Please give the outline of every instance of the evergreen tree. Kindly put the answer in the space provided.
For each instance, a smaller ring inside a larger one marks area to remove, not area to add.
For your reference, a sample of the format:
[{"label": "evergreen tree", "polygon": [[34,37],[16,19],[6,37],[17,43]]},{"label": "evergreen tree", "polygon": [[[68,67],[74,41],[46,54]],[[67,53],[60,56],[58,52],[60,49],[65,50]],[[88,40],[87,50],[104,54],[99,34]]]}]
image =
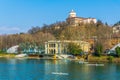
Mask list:
[{"label": "evergreen tree", "polygon": [[116,53],[117,56],[120,57],[120,47],[116,47],[115,49]]},{"label": "evergreen tree", "polygon": [[99,56],[100,57],[103,51],[103,47],[101,43],[97,43],[95,49],[95,56]]}]

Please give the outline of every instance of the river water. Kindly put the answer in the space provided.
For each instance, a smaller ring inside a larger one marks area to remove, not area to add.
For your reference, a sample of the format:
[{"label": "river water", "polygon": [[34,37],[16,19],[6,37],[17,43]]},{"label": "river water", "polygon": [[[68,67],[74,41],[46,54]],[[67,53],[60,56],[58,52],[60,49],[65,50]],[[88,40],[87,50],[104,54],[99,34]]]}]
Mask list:
[{"label": "river water", "polygon": [[0,59],[0,80],[119,80],[120,78],[120,64],[110,63],[105,63],[104,66],[97,66],[93,65],[81,64],[75,61],[63,60],[50,60],[32,59]]}]

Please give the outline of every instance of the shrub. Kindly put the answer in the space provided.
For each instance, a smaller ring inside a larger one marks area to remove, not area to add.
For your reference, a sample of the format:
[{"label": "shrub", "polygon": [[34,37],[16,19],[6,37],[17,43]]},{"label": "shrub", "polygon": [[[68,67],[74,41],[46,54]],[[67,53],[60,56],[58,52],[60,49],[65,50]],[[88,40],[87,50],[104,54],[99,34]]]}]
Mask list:
[{"label": "shrub", "polygon": [[114,58],[113,56],[109,56],[108,58],[109,62],[112,62]]},{"label": "shrub", "polygon": [[68,52],[73,55],[83,55],[83,53],[82,49],[79,48],[81,47],[76,44],[72,43],[71,42],[68,46]]}]

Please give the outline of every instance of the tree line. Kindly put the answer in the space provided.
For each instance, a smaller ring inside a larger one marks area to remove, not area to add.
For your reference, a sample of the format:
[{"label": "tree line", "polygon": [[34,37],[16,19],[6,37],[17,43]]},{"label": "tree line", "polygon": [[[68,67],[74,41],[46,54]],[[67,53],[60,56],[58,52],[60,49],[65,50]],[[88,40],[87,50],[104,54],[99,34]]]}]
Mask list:
[{"label": "tree line", "polygon": [[[43,45],[45,41],[52,40],[81,40],[88,41],[92,39],[94,42],[93,47],[94,47],[98,44],[96,43],[100,43],[104,48],[105,49],[109,48],[111,46],[110,41],[111,38],[114,37],[113,30],[112,32],[112,27],[107,24],[102,23],[99,19],[98,22],[96,24],[92,23],[88,24],[81,24],[76,26],[72,26],[70,25],[66,22],[65,21],[61,22],[57,22],[49,25],[45,24],[42,27],[38,26],[33,27],[30,29],[29,29],[27,33],[13,34],[5,35],[1,35],[0,38],[0,50],[6,49],[12,46],[21,44],[22,43],[26,43],[28,42],[32,44],[32,43],[36,43],[37,45],[41,45],[41,44]],[[118,34],[119,36],[119,33]]]}]

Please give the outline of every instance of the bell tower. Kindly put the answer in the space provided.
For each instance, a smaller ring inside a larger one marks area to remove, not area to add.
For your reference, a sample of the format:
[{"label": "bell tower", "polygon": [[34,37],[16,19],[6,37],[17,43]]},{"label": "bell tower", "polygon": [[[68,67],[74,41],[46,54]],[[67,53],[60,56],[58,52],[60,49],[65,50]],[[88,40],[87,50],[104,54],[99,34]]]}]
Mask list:
[{"label": "bell tower", "polygon": [[76,17],[76,11],[75,13],[73,9],[69,14],[69,18]]}]

